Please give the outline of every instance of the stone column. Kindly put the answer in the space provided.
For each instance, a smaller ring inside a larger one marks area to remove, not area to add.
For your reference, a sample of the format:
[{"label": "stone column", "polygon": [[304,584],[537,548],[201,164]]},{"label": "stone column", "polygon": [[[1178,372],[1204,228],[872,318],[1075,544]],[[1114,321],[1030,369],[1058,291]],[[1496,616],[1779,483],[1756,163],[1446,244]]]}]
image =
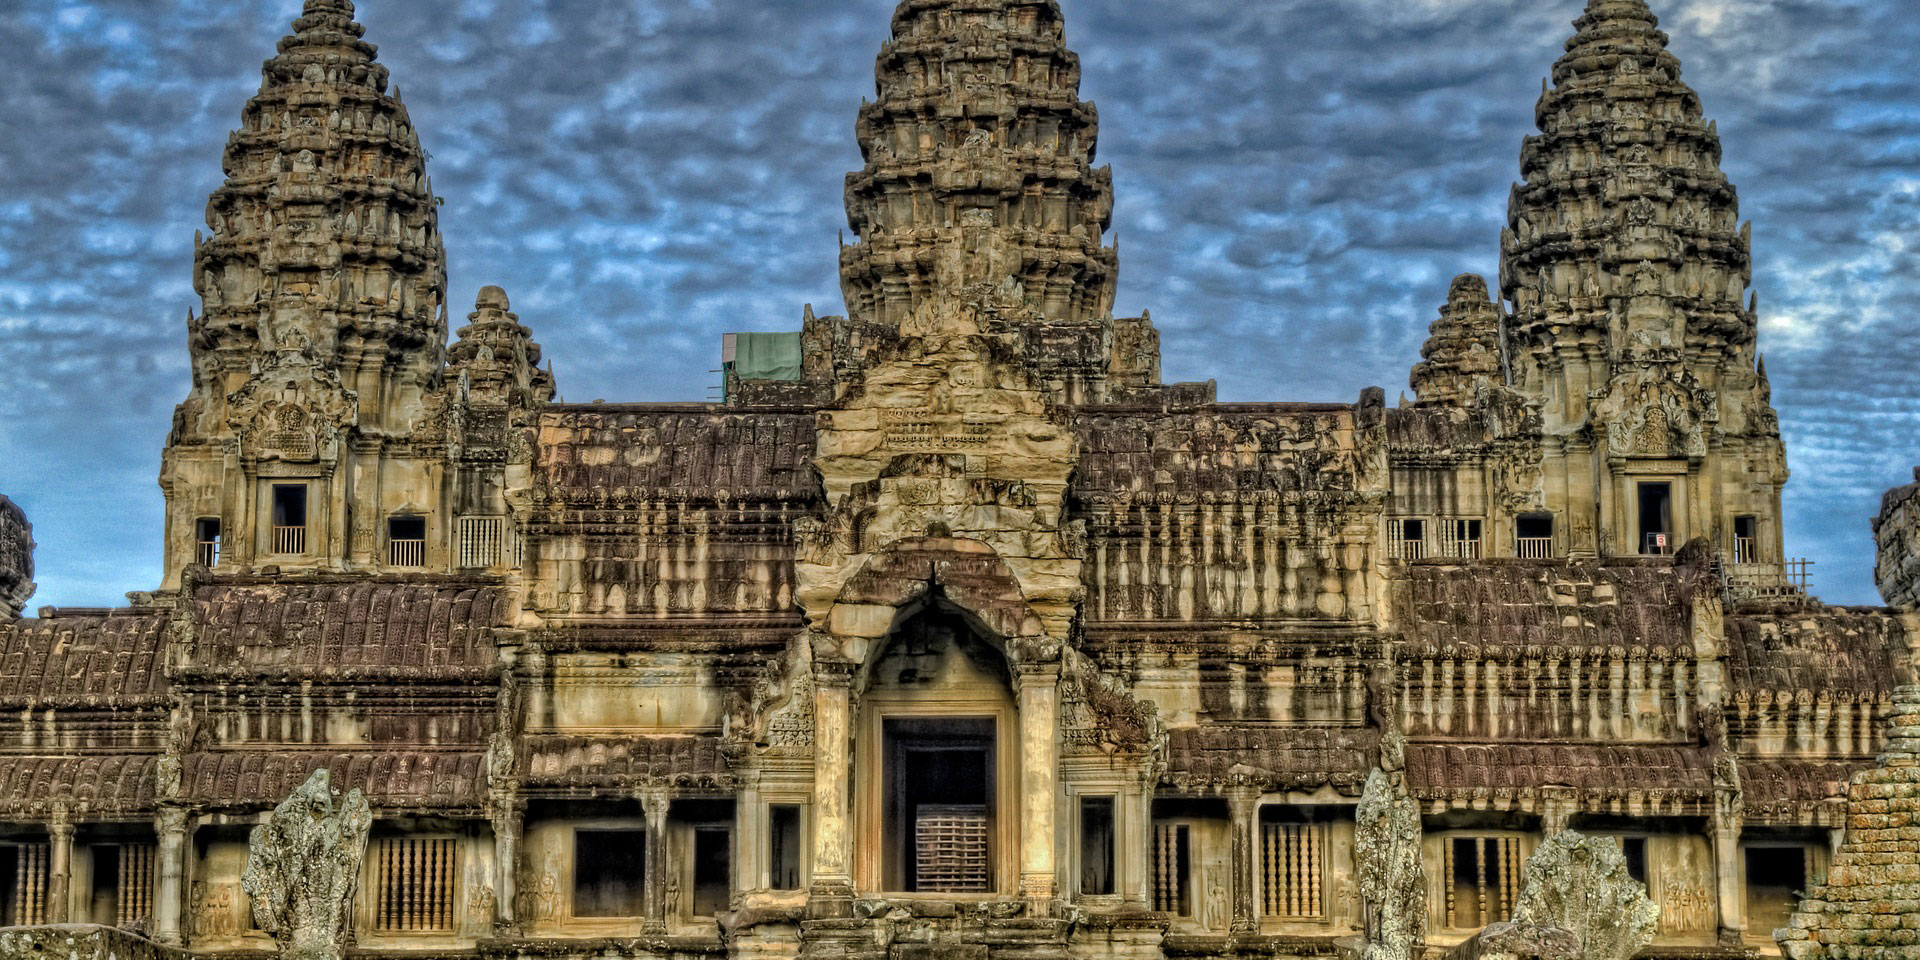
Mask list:
[{"label": "stone column", "polygon": [[1230,787],[1227,794],[1232,830],[1231,853],[1232,858],[1231,881],[1231,931],[1235,934],[1255,934],[1258,929],[1255,900],[1258,816],[1260,792],[1256,787],[1244,785]]},{"label": "stone column", "polygon": [[667,842],[667,819],[671,800],[663,788],[648,789],[642,798],[645,821],[646,844],[644,853],[645,869],[645,880],[643,892],[643,932],[650,934],[665,934],[667,930],[667,871],[672,868],[665,849]]},{"label": "stone column", "polygon": [[185,858],[188,816],[184,807],[163,807],[156,820],[156,857],[157,881],[153,903],[154,940],[162,945],[179,946],[184,942],[181,929],[184,895]]},{"label": "stone column", "polygon": [[1743,937],[1746,924],[1744,914],[1744,891],[1739,844],[1740,829],[1737,821],[1730,823],[1721,820],[1713,825],[1713,841],[1716,869],[1716,884],[1718,898],[1720,939],[1723,944],[1738,944]]},{"label": "stone column", "polygon": [[49,828],[50,841],[49,874],[47,893],[47,921],[56,924],[71,922],[71,896],[70,891],[72,848],[75,830],[66,807],[55,808]]},{"label": "stone column", "polygon": [[510,935],[516,928],[521,919],[517,914],[517,860],[523,825],[523,812],[516,804],[500,809],[491,819],[494,841],[494,889],[495,899],[493,923],[496,935]]},{"label": "stone column", "polygon": [[814,661],[815,716],[813,864],[811,874],[809,914],[817,918],[850,917],[853,895],[850,796],[851,763],[850,753],[852,662]]},{"label": "stone column", "polygon": [[1020,666],[1018,716],[1021,767],[1020,840],[1021,895],[1030,900],[1050,900],[1057,896],[1055,807],[1059,788],[1058,765],[1058,662],[1027,663]]}]

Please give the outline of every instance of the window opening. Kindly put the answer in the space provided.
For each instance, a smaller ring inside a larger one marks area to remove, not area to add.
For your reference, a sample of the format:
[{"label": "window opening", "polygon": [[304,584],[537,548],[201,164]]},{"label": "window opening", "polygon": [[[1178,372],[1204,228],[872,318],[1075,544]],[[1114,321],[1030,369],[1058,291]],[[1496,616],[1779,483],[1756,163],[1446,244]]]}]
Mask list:
[{"label": "window opening", "polygon": [[1402,560],[1417,560],[1424,559],[1426,555],[1425,542],[1425,523],[1424,519],[1405,518],[1390,521],[1390,547],[1392,558]]},{"label": "window opening", "polygon": [[1672,523],[1672,495],[1671,484],[1667,482],[1643,482],[1638,485],[1639,528],[1641,532],[1641,553],[1651,555],[1667,555],[1675,552],[1674,533]]},{"label": "window opening", "polygon": [[501,561],[504,521],[498,517],[466,517],[460,519],[460,563],[463,568],[489,568]]},{"label": "window opening", "polygon": [[1115,798],[1108,796],[1080,798],[1080,893],[1084,895],[1109,895],[1115,893]]},{"label": "window opening", "polygon": [[580,830],[575,832],[573,895],[573,916],[581,918],[624,918],[641,916],[645,881],[646,832],[642,830]]},{"label": "window opening", "polygon": [[46,916],[50,846],[44,843],[0,845],[0,926],[23,926],[45,924]]},{"label": "window opening", "polygon": [[1482,554],[1482,521],[1477,519],[1451,519],[1441,521],[1442,553],[1446,557],[1464,559],[1479,559]]},{"label": "window opening", "polygon": [[210,568],[217,566],[219,562],[221,546],[221,520],[215,516],[196,519],[196,562],[203,566]]},{"label": "window opening", "polygon": [[299,555],[307,552],[308,489],[306,484],[277,484],[272,487],[271,525],[272,529],[272,553],[279,555]]},{"label": "window opening", "polygon": [[708,916],[724,912],[729,908],[731,893],[731,831],[724,826],[695,828],[693,835],[693,867],[692,914],[696,916]]},{"label": "window opening", "polygon": [[92,846],[92,882],[89,901],[89,914],[93,922],[101,925],[127,928],[143,925],[151,920],[155,861],[155,847],[151,844],[132,843]]},{"label": "window opening", "polygon": [[1759,562],[1758,541],[1758,519],[1754,516],[1735,516],[1734,525],[1733,562],[1737,564],[1751,564]]},{"label": "window opening", "polygon": [[801,871],[803,838],[801,808],[796,805],[772,805],[769,810],[770,847],[769,856],[771,888],[775,890],[797,890],[802,888]]},{"label": "window opening", "polygon": [[1262,913],[1268,916],[1313,919],[1325,917],[1324,880],[1328,827],[1323,823],[1271,821],[1261,823]]},{"label": "window opening", "polygon": [[424,567],[426,550],[426,521],[424,517],[414,516],[393,516],[388,520],[389,565],[396,567]]},{"label": "window opening", "polygon": [[1539,560],[1550,559],[1554,556],[1553,546],[1554,524],[1552,515],[1529,515],[1516,518],[1517,549],[1516,556],[1521,559]]}]

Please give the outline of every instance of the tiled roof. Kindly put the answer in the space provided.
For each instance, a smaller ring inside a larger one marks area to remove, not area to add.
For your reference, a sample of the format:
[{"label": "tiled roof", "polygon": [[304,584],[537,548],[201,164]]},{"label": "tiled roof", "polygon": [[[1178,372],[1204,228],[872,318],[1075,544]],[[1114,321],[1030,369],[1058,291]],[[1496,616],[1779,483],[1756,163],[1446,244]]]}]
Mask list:
[{"label": "tiled roof", "polygon": [[1663,560],[1620,563],[1496,561],[1462,565],[1425,562],[1410,564],[1391,585],[1400,623],[1415,649],[1440,650],[1452,648],[1597,646],[1691,648],[1686,572]]},{"label": "tiled roof", "polygon": [[487,783],[485,754],[478,752],[317,752],[284,750],[276,752],[229,751],[189,754],[184,761],[183,791],[188,801],[236,806],[274,805],[284,799],[317,769],[325,767],[331,770],[333,784],[341,790],[361,788],[375,806],[415,808],[474,807],[483,803]]},{"label": "tiled roof", "polygon": [[724,490],[736,499],[757,498],[811,499],[817,485],[808,464],[815,451],[815,418],[805,413],[740,413],[723,410],[675,408],[660,410],[626,408],[601,411],[566,409],[542,417],[537,456],[539,490],[545,495],[567,503],[619,502],[655,498],[673,492],[705,498]]},{"label": "tiled roof", "polygon": [[115,755],[87,757],[34,757],[0,756],[0,811],[18,815],[43,812],[54,803],[68,804],[78,812],[91,814],[136,811],[150,807],[155,796],[155,755]]},{"label": "tiled roof", "polygon": [[1084,498],[1150,494],[1163,490],[1185,496],[1239,492],[1342,492],[1355,486],[1352,440],[1354,417],[1352,407],[1299,405],[1296,409],[1272,408],[1258,411],[1212,410],[1194,416],[1170,417],[1160,413],[1087,413],[1077,417],[1074,425],[1081,453],[1074,476],[1074,495]]},{"label": "tiled roof", "polygon": [[1313,788],[1329,784],[1357,792],[1375,761],[1376,734],[1371,730],[1270,725],[1209,725],[1168,730],[1168,768],[1165,779],[1189,787],[1223,784],[1237,780],[1257,783],[1274,788]]},{"label": "tiled roof", "polygon": [[720,738],[709,736],[632,737],[614,738],[567,736],[536,736],[525,739],[525,782],[535,786],[611,786],[650,780],[664,780],[683,784],[715,782],[728,776],[731,768],[722,752]]},{"label": "tiled roof", "polygon": [[119,613],[103,616],[61,617],[49,620],[22,620],[0,625],[0,702],[25,700],[44,706],[106,705],[163,696],[166,688],[160,659],[166,622],[161,616]]},{"label": "tiled roof", "polygon": [[1845,692],[1868,701],[1883,701],[1890,697],[1898,676],[1898,657],[1908,650],[1906,638],[1900,635],[1899,621],[1883,614],[1863,614],[1831,609],[1816,614],[1734,615],[1726,616],[1727,656],[1730,683],[1736,696],[1745,693],[1791,691]]},{"label": "tiled roof", "polygon": [[498,654],[490,631],[507,615],[503,588],[468,584],[361,582],[270,585],[202,585],[194,594],[194,613],[200,624],[199,670],[252,675],[276,673],[316,677],[461,677],[492,670]]},{"label": "tiled roof", "polygon": [[1712,791],[1711,761],[1705,749],[1696,746],[1604,744],[1422,744],[1409,744],[1405,763],[1411,791],[1418,797],[1439,798],[1472,791],[1521,791],[1549,787],[1572,787],[1592,796],[1652,793],[1704,796]]}]

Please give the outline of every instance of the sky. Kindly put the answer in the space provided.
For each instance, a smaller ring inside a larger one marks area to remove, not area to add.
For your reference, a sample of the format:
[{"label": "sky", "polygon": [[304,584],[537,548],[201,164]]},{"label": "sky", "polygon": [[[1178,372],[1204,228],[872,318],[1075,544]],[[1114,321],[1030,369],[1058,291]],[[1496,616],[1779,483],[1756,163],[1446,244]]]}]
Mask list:
[{"label": "sky", "polygon": [[[724,332],[797,330],[804,305],[841,313],[836,269],[844,174],[861,166],[852,125],[889,27],[892,0],[360,0],[359,17],[400,87],[431,159],[456,309],[498,283],[547,350],[565,400],[664,401],[706,398]],[[1100,161],[1113,164],[1122,261],[1118,313],[1150,310],[1162,333],[1167,381],[1217,379],[1223,401],[1354,401],[1369,384],[1398,394],[1456,273],[1496,273],[1499,230],[1542,78],[1561,51],[1583,0],[1063,0],[1070,44],[1084,60],[1083,95],[1101,108]],[[220,176],[220,150],[300,0],[0,0],[0,277],[0,491],[20,502],[36,527],[38,605],[110,605],[159,584],[162,500],[155,480],[173,406],[186,396],[192,238]],[[1786,493],[1788,554],[1815,560],[1815,590],[1830,603],[1875,604],[1869,517],[1920,460],[1920,267],[1912,254],[1920,205],[1920,25],[1909,0],[1652,0],[1725,142],[1725,165],[1753,222],[1762,342],[1794,474]]]}]

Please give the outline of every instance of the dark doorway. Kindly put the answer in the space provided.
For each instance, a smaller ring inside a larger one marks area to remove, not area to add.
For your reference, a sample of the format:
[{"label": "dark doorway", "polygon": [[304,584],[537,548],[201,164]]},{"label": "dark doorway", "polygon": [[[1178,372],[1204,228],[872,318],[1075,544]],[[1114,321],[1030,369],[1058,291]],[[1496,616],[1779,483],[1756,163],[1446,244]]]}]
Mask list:
[{"label": "dark doorway", "polygon": [[1643,482],[1638,485],[1638,512],[1641,546],[1640,553],[1652,555],[1667,555],[1673,553],[1677,545],[1673,543],[1675,534],[1672,519],[1672,485],[1668,482]]},{"label": "dark doorway", "polygon": [[989,892],[992,886],[995,774],[994,720],[990,718],[888,718],[884,723],[887,856],[885,881],[888,889],[908,892]]}]

